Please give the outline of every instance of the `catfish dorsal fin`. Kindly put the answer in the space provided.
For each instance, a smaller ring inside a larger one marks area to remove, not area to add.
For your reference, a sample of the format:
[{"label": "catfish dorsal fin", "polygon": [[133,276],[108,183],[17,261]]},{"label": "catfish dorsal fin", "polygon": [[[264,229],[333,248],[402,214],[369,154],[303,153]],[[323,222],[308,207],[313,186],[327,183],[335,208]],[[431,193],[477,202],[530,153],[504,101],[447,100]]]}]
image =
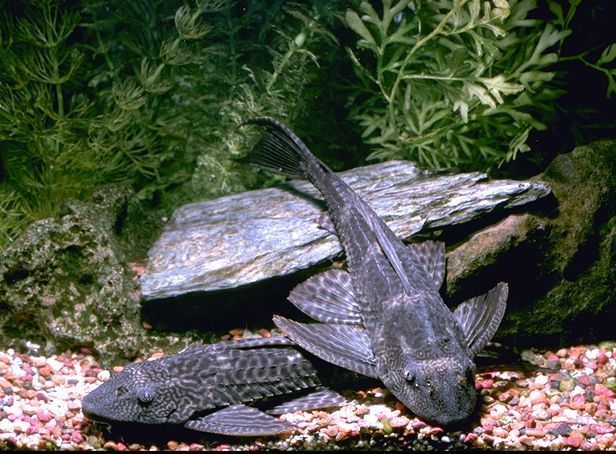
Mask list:
[{"label": "catfish dorsal fin", "polygon": [[357,206],[365,220],[370,225],[380,247],[398,276],[404,287],[407,291],[411,291],[411,286],[401,260],[385,230],[389,228],[382,219],[377,216],[359,197],[354,191],[350,193],[357,201]]},{"label": "catfish dorsal fin", "polygon": [[495,333],[501,321],[505,311],[508,292],[508,284],[501,282],[487,293],[483,295],[472,298],[459,305],[454,312],[454,316],[462,329],[468,346],[472,354],[475,355],[489,342]]}]

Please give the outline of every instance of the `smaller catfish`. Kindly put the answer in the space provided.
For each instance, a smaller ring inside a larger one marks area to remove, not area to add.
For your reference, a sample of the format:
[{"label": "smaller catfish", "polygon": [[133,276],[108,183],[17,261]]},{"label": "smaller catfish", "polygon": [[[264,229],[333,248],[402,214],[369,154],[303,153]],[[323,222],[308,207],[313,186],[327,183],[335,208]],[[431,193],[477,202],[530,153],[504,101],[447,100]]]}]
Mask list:
[{"label": "smaller catfish", "polygon": [[[283,337],[261,338],[192,346],[179,353],[155,360],[132,363],[88,394],[82,401],[82,413],[91,420],[110,423],[119,422],[153,425],[160,424],[173,424],[197,431],[234,436],[259,436],[274,435],[295,430],[296,426],[272,416],[295,411],[337,407],[344,403],[345,399],[337,393],[323,386],[313,365],[289,339]],[[253,405],[261,405],[263,411]]]},{"label": "smaller catfish", "polygon": [[358,373],[381,380],[390,391],[417,416],[442,425],[452,425],[462,422],[473,413],[477,400],[474,380],[476,369],[474,358],[490,340],[496,331],[505,311],[508,288],[506,283],[500,283],[486,294],[461,303],[453,313],[444,303],[439,293],[445,273],[445,253],[443,243],[430,241],[408,245],[404,244],[385,223],[340,177],[313,155],[303,142],[285,125],[270,117],[259,117],[245,123],[264,127],[266,132],[245,160],[267,170],[293,178],[308,179],[322,194],[333,222],[326,229],[337,232],[346,255],[348,271],[333,269],[312,277],[291,291],[289,300],[305,313],[321,323],[300,323],[278,316],[273,321],[292,340],[317,357]]}]

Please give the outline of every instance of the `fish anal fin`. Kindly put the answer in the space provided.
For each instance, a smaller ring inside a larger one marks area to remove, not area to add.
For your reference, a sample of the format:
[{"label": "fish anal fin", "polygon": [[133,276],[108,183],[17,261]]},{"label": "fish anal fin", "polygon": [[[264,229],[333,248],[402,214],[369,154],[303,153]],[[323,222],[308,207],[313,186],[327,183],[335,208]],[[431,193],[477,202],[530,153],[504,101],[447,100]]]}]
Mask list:
[{"label": "fish anal fin", "polygon": [[492,338],[496,332],[505,312],[508,293],[508,287],[507,283],[501,282],[485,294],[472,298],[460,304],[454,312],[454,316],[462,329],[466,339],[468,347],[473,355],[479,353]]},{"label": "fish anal fin", "polygon": [[355,298],[350,275],[346,271],[338,269],[331,269],[310,278],[293,289],[288,298],[298,309],[318,321],[326,323],[359,324],[361,320],[360,310]]},{"label": "fish anal fin", "polygon": [[241,404],[235,404],[197,419],[186,421],[185,427],[193,430],[224,435],[237,436],[259,436],[274,435],[295,430],[295,426],[289,423],[282,421],[255,408],[246,406]]},{"label": "fish anal fin", "polygon": [[438,290],[442,286],[445,274],[445,243],[438,241],[433,241],[430,240],[419,243],[409,244],[408,248],[422,265],[428,277],[433,282],[435,290]]},{"label": "fish anal fin", "polygon": [[309,324],[300,323],[280,316],[274,315],[273,319],[276,326],[295,342],[303,348],[324,360],[336,365],[373,378],[378,378],[376,367],[376,360],[371,348],[371,343],[367,333],[363,327],[338,324],[323,324],[319,323]]},{"label": "fish anal fin", "polygon": [[335,391],[325,388],[283,403],[267,411],[268,414],[278,415],[301,410],[304,411],[334,407],[339,407],[347,400]]}]

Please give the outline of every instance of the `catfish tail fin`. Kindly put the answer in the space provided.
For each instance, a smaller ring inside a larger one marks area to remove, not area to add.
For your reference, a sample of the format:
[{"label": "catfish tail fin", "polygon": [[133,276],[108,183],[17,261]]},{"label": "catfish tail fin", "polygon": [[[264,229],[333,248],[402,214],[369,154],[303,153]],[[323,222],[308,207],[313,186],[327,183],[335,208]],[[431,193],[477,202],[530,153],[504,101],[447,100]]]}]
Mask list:
[{"label": "catfish tail fin", "polygon": [[241,124],[255,124],[266,128],[266,132],[261,139],[255,146],[249,155],[242,159],[242,162],[246,162],[275,173],[292,178],[307,179],[306,164],[310,161],[311,165],[321,164],[308,149],[304,143],[286,126],[280,122],[270,117],[257,117]]}]

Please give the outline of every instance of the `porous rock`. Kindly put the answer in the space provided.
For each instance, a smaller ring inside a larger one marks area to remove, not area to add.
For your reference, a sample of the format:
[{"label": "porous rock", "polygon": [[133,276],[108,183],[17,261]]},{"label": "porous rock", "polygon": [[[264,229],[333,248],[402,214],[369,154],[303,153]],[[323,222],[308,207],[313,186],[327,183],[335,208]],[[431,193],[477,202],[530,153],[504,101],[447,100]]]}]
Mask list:
[{"label": "porous rock", "polygon": [[127,208],[130,191],[113,185],[96,193],[91,203],[67,201],[63,215],[58,219],[46,219],[35,222],[12,244],[0,252],[0,343],[4,346],[24,347],[27,339],[30,349],[42,348],[42,353],[50,354],[85,347],[104,358],[133,358],[139,351],[144,335],[141,325],[139,295],[137,277],[127,269],[116,235]]}]

